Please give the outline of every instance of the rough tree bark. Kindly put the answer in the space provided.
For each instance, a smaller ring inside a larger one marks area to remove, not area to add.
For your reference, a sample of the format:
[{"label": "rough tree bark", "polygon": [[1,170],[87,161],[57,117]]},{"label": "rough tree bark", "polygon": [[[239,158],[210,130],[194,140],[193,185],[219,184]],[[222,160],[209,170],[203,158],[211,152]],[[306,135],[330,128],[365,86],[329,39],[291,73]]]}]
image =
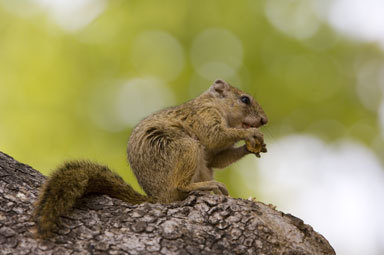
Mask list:
[{"label": "rough tree bark", "polygon": [[31,219],[33,204],[37,197],[38,189],[46,178],[29,166],[18,162],[9,156],[0,152],[0,254],[7,254],[336,254],[326,239],[296,217],[278,211],[260,202],[214,195],[192,194],[184,201],[167,205],[151,204],[131,205],[107,196],[89,196],[78,202],[74,210],[62,218],[56,235],[52,238],[44,241],[35,239],[33,235],[34,223]]}]

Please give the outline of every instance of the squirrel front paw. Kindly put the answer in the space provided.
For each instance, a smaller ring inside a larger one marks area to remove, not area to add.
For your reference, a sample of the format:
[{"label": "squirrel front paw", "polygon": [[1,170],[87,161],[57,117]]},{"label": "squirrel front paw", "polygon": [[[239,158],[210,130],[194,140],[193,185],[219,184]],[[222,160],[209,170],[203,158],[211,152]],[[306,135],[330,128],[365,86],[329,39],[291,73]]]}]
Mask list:
[{"label": "squirrel front paw", "polygon": [[258,158],[260,157],[260,153],[263,152],[263,153],[267,152],[266,144],[264,143],[263,139],[255,139],[253,136],[252,139],[246,139],[245,142],[245,146],[248,152],[255,154]]}]

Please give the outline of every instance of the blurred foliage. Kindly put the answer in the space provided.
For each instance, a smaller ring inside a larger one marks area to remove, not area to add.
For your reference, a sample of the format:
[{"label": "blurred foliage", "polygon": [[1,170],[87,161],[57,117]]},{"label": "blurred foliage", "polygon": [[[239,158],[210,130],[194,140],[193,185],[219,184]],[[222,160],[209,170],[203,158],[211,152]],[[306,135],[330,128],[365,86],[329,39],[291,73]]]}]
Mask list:
[{"label": "blurred foliage", "polygon": [[[49,15],[28,1],[18,1],[20,5],[34,6],[35,11],[24,15],[22,10],[14,12],[5,7],[8,0],[1,0],[0,8],[0,149],[46,174],[63,160],[84,158],[107,164],[118,172],[129,182],[138,187],[126,163],[126,144],[133,125],[129,124],[115,129],[98,124],[98,118],[108,121],[108,115],[113,113],[115,102],[113,95],[108,94],[109,88],[118,88],[127,81],[144,77],[152,77],[174,96],[169,105],[182,103],[204,91],[216,76],[223,74],[225,79],[255,96],[268,114],[270,122],[264,129],[267,143],[282,136],[294,133],[310,133],[329,141],[345,138],[351,138],[365,144],[383,156],[383,145],[376,111],[382,94],[371,92],[372,100],[367,101],[377,108],[369,108],[362,104],[357,91],[358,71],[367,64],[375,63],[373,67],[383,65],[383,55],[377,46],[372,44],[360,44],[345,38],[331,29],[325,22],[321,22],[317,31],[313,36],[299,40],[275,28],[268,20],[265,13],[265,1],[226,1],[212,0],[136,1],[116,0],[107,2],[105,10],[86,27],[73,31],[67,31],[55,23]],[[216,52],[228,52],[229,58],[214,59],[228,64],[221,69],[210,69],[198,70],[204,56]],[[218,173],[219,179],[229,184],[232,195],[246,194],[235,181],[228,180],[237,174],[230,169]],[[122,109],[125,115],[139,110],[150,102],[157,94],[147,96],[140,94],[137,105],[121,104],[132,108]],[[231,58],[231,51],[236,48],[235,59]],[[207,46],[204,52],[199,45]],[[209,31],[219,36],[209,36]],[[207,37],[201,34],[207,30]]]}]

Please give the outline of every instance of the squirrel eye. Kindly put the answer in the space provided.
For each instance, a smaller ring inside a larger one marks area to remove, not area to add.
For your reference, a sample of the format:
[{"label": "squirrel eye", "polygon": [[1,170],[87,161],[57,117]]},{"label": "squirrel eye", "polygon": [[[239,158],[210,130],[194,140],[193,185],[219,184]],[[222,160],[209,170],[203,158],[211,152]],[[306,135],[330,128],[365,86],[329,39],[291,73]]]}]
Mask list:
[{"label": "squirrel eye", "polygon": [[243,103],[249,105],[250,103],[250,98],[247,96],[241,96],[240,99]]}]

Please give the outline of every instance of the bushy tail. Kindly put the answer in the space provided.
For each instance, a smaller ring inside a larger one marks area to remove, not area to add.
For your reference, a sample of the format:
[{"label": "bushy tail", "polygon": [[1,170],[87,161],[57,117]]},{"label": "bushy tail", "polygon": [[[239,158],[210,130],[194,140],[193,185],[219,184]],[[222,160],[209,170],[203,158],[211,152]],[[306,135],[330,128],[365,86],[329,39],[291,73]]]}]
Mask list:
[{"label": "bushy tail", "polygon": [[146,201],[150,201],[150,198],[138,193],[119,176],[111,171],[108,167],[86,161],[72,161],[64,164],[56,170],[46,182],[41,191],[33,213],[37,224],[37,235],[43,238],[49,236],[54,228],[59,217],[69,211],[74,205],[77,199],[89,193],[96,193],[105,194],[133,204],[138,204]]}]

